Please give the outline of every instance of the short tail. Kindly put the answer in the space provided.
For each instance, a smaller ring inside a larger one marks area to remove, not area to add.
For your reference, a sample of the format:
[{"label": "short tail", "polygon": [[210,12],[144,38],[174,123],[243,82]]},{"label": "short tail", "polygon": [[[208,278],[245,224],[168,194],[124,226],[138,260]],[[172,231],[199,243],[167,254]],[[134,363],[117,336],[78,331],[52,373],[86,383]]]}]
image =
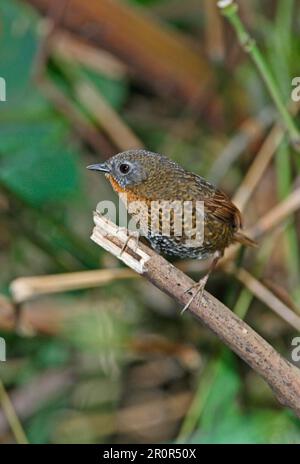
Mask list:
[{"label": "short tail", "polygon": [[242,232],[240,231],[234,233],[234,240],[235,241],[243,245],[253,247],[257,247],[258,245],[258,243],[252,239],[250,238]]}]

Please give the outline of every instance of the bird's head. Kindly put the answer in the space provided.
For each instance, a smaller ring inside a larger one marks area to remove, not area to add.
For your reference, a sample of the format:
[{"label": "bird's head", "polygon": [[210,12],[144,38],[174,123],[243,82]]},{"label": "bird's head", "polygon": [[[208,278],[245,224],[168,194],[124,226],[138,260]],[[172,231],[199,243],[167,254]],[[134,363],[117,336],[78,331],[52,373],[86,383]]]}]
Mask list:
[{"label": "bird's head", "polygon": [[138,192],[146,196],[150,196],[157,192],[162,191],[166,185],[169,176],[174,176],[175,173],[182,173],[183,169],[179,165],[160,154],[140,149],[130,150],[118,154],[110,158],[106,162],[89,166],[86,168],[93,170],[104,172],[112,184],[115,190],[134,191]]}]

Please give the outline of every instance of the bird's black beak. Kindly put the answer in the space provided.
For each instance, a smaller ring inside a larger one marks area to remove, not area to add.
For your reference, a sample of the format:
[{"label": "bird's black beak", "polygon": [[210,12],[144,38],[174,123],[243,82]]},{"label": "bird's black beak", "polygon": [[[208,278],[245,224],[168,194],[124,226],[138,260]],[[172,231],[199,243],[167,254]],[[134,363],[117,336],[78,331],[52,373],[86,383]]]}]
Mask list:
[{"label": "bird's black beak", "polygon": [[100,164],[95,164],[87,166],[87,169],[97,171],[106,172],[104,173],[109,173],[110,171],[110,170],[106,163],[98,163]]}]

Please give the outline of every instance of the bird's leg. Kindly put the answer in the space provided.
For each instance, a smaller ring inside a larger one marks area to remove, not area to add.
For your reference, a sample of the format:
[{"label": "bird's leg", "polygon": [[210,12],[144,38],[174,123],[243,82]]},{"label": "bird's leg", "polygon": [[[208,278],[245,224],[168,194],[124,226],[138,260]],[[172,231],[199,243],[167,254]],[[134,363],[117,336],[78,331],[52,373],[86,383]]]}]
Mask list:
[{"label": "bird's leg", "polygon": [[135,252],[138,247],[140,235],[140,232],[138,231],[129,231],[128,234],[128,236],[121,250],[119,257],[121,257],[124,252],[126,249],[131,238],[134,238],[135,240],[135,248],[134,250]]},{"label": "bird's leg", "polygon": [[220,254],[218,252],[218,255],[214,257],[214,258],[205,276],[200,279],[200,281],[192,285],[191,287],[184,291],[184,293],[188,293],[195,288],[195,292],[191,298],[182,310],[181,313],[182,314],[187,310],[196,297],[200,295],[200,299],[202,299],[203,294],[205,287],[206,284],[210,275],[215,268],[220,258]]}]

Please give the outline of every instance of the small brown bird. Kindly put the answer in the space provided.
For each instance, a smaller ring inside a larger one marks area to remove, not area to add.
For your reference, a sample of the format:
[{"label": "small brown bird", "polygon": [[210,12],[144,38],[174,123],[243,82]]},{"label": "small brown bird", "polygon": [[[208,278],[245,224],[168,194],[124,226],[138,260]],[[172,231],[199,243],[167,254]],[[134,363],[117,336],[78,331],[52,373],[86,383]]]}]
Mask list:
[{"label": "small brown bird", "polygon": [[[226,247],[235,242],[254,247],[256,243],[242,232],[242,226],[241,213],[226,194],[198,175],[187,171],[175,162],[160,154],[139,149],[122,152],[112,157],[104,163],[88,166],[88,169],[100,171],[105,173],[113,188],[119,194],[126,194],[128,211],[135,202],[142,202],[146,207],[139,212],[139,222],[140,230],[156,251],[164,255],[180,258],[188,258],[204,260],[214,258],[206,275],[196,284],[185,292],[195,291],[191,299],[183,311],[188,307],[196,295],[202,294],[209,275],[216,265],[217,261],[223,254]],[[180,214],[180,233],[178,233],[178,221],[176,215],[176,207]],[[171,205],[169,210],[156,206],[164,203]],[[169,227],[165,232],[164,223],[167,219]],[[202,212],[199,213],[199,205],[203,206]],[[153,218],[158,219],[154,228]]]}]

